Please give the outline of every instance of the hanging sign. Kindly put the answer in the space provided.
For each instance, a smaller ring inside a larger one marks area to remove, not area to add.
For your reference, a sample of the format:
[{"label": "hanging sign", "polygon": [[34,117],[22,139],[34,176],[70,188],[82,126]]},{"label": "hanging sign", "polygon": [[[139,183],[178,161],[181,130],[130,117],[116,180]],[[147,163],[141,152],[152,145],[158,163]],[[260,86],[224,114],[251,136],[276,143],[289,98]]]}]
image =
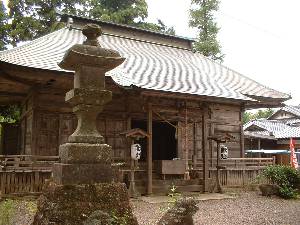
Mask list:
[{"label": "hanging sign", "polygon": [[227,159],[228,157],[228,147],[224,145],[221,145],[220,148],[220,155],[221,159]]},{"label": "hanging sign", "polygon": [[141,145],[139,144],[132,144],[131,147],[131,158],[134,160],[139,160],[141,156]]}]

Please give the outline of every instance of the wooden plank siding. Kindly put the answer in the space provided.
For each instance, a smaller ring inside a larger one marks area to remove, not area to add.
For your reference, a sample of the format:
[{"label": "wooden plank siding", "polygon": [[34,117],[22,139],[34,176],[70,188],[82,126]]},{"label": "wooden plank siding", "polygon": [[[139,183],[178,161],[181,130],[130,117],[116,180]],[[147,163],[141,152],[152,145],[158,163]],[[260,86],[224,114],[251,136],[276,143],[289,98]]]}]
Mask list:
[{"label": "wooden plank siding", "polygon": [[[147,104],[151,102],[153,111],[153,121],[165,123],[169,122],[177,126],[176,138],[177,146],[176,153],[178,158],[189,160],[194,159],[203,159],[203,146],[207,145],[208,159],[216,156],[216,144],[208,140],[203,143],[203,129],[207,129],[206,136],[214,134],[229,133],[235,137],[235,142],[226,144],[229,148],[229,157],[240,157],[240,151],[241,147],[240,140],[240,124],[241,105],[233,105],[191,100],[182,100],[174,98],[144,96],[139,92],[130,92],[108,83],[108,89],[113,91],[113,100],[106,105],[103,112],[99,115],[97,127],[99,131],[105,138],[105,142],[111,146],[113,151],[112,154],[114,158],[123,159],[125,162],[129,156],[129,142],[119,134],[128,129],[127,124],[128,116],[132,120],[147,121]],[[49,155],[57,155],[60,144],[66,143],[68,136],[72,134],[76,127],[77,120],[70,107],[64,100],[64,95],[62,90],[59,91],[48,89],[35,90],[36,93],[30,93],[23,103],[21,127],[22,132],[21,147],[21,152],[26,154]],[[203,121],[204,104],[208,109],[208,114],[205,118],[207,124],[203,128],[202,119]],[[35,131],[35,137],[32,137],[33,127]]]}]

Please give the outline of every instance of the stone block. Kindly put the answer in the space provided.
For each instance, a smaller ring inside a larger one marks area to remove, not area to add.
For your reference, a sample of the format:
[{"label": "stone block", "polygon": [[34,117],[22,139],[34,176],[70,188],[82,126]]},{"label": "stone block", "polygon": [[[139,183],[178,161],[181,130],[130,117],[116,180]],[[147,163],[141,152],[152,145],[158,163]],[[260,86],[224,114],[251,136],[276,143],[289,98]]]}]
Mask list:
[{"label": "stone block", "polygon": [[83,184],[103,183],[107,182],[111,182],[113,179],[113,172],[110,164],[68,164],[58,163],[53,165],[53,181],[58,184],[62,185]]},{"label": "stone block", "polygon": [[92,107],[101,106],[102,106],[112,100],[112,92],[107,90],[103,90],[97,89],[98,90],[91,89],[93,90],[82,88],[75,88],[66,93],[66,95],[65,100],[72,105],[81,105],[79,104],[87,105],[91,105]]},{"label": "stone block", "polygon": [[[91,184],[89,185],[58,185],[52,182],[45,189],[43,193],[38,200],[38,209],[33,221],[33,225],[47,225],[51,224],[56,225],[85,225],[93,219],[98,220],[96,224],[116,224],[139,225],[133,214],[130,204],[129,199],[125,185],[120,183]],[[106,221],[111,221],[112,219],[114,223],[109,223]]]},{"label": "stone block", "polygon": [[81,134],[72,134],[72,135],[68,137],[68,142],[73,143],[89,143],[100,144],[104,143],[104,137],[102,135],[98,134],[92,134],[94,135],[89,134],[85,135]]},{"label": "stone block", "polygon": [[78,143],[67,143],[59,146],[59,155],[62,163],[69,164],[92,164],[96,163],[109,164],[111,163],[111,148],[109,145],[105,144],[98,144]]}]

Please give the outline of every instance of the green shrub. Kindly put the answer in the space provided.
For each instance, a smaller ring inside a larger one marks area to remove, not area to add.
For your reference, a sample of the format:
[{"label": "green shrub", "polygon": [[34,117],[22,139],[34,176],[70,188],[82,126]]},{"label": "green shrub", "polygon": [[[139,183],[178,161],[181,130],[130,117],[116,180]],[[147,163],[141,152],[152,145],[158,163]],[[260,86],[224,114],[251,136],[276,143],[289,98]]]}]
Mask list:
[{"label": "green shrub", "polygon": [[262,171],[262,172],[261,176],[265,178],[270,181],[270,182],[279,186],[279,195],[284,198],[295,198],[297,195],[297,188],[299,187],[300,181],[300,172],[295,169],[289,166],[277,165],[272,165],[267,167]]},{"label": "green shrub", "polygon": [[280,187],[279,188],[279,196],[286,199],[296,198],[297,197],[297,193],[295,189],[289,186],[285,185]]}]

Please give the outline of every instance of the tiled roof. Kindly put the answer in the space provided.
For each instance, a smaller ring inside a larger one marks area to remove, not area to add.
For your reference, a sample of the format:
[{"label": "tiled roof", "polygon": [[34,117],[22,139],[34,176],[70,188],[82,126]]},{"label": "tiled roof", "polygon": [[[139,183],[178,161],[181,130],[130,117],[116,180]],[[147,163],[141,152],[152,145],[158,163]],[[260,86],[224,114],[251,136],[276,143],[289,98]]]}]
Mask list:
[{"label": "tiled roof", "polygon": [[294,106],[288,105],[280,109],[283,111],[288,112],[298,117],[300,117],[300,107],[298,106]]},{"label": "tiled roof", "polygon": [[[295,137],[300,137],[300,127],[290,126],[283,121],[277,120],[260,119],[258,120],[253,120],[244,125],[244,131],[247,131],[247,135],[251,135],[252,132],[253,136],[258,135],[269,136],[273,136],[278,139]],[[258,127],[259,129],[254,129]]]},{"label": "tiled roof", "polygon": [[[148,89],[199,95],[255,101],[246,95],[265,97],[275,99],[287,99],[291,96],[266,87],[230,69],[212,61],[200,54],[186,49],[177,48],[160,44],[112,35],[105,34],[100,37],[100,42],[103,47],[118,50],[122,56],[126,58],[125,62],[117,68],[106,74],[111,76],[117,84],[124,86],[134,85],[143,88]],[[65,51],[75,44],[84,42],[84,38],[80,30],[74,29],[64,28],[16,48],[6,51],[0,52],[0,61],[22,66],[47,70],[62,71],[56,64],[61,61]]]}]

